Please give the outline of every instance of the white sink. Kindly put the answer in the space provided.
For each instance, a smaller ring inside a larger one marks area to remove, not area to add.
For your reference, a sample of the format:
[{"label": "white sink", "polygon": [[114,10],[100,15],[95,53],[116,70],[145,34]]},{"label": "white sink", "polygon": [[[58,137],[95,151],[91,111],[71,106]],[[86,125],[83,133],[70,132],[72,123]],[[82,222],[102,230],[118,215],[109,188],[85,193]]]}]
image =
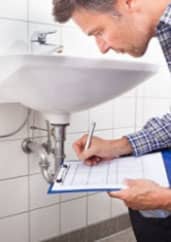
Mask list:
[{"label": "white sink", "polygon": [[152,64],[133,62],[127,62],[112,60],[105,60],[59,56],[15,55],[11,56],[0,56],[0,102],[17,102],[34,109],[43,112],[51,122],[64,123],[69,122],[69,114],[73,112],[80,111],[89,108],[118,96],[142,82],[157,72],[158,66]]}]

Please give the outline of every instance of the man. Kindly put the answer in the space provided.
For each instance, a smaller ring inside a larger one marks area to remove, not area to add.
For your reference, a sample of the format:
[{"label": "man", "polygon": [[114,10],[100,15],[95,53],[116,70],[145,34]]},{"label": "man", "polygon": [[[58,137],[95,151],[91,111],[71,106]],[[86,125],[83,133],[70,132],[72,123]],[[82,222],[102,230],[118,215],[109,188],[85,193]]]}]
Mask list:
[{"label": "man", "polygon": [[[118,52],[127,53],[135,57],[141,57],[145,52],[149,42],[152,37],[156,36],[159,40],[165,56],[168,66],[171,72],[171,7],[170,0],[91,0],[54,0],[54,16],[58,22],[65,22],[71,18],[88,36],[94,36],[101,53],[105,53],[112,49]],[[161,209],[171,211],[171,190],[164,188],[153,182],[148,180],[127,180],[128,189],[122,191],[110,193],[111,197],[122,199],[130,209],[130,215],[134,231],[138,242],[171,242],[171,213],[167,212],[170,216],[163,218],[144,218],[138,210],[142,210]],[[171,114],[167,114],[162,118],[153,118],[145,125],[143,129],[136,133],[114,140],[104,140],[94,136],[92,141],[91,146],[88,150],[84,151],[84,147],[88,136],[84,136],[72,145],[79,158],[86,161],[90,165],[97,164],[103,160],[107,160],[124,155],[131,154],[138,156],[153,151],[171,147]]]}]

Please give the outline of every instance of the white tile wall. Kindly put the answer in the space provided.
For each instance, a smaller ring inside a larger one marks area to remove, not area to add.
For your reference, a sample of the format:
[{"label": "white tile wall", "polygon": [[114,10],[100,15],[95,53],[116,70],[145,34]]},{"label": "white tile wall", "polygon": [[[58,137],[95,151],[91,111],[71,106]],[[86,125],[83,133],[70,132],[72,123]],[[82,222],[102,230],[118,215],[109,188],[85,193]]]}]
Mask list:
[{"label": "white tile wall", "polygon": [[75,27],[70,27],[66,26],[63,32],[63,43],[65,47],[64,50],[64,54],[66,55],[77,56],[81,57],[82,56],[87,57],[91,56],[92,57],[96,57],[97,52],[98,54],[97,48],[95,45],[94,39],[88,37],[84,34],[83,34],[81,30]]},{"label": "white tile wall", "polygon": [[158,116],[162,116],[168,112],[169,112],[169,106],[170,108],[171,101],[170,99],[150,98],[145,98],[144,103],[144,122],[145,122],[152,117]]},{"label": "white tile wall", "polygon": [[65,202],[61,204],[61,231],[62,233],[66,233],[70,231],[76,230],[82,227],[85,227],[86,225],[86,198],[78,198],[80,199],[69,201],[71,202]]},{"label": "white tile wall", "polygon": [[145,93],[144,89],[145,91],[145,85],[147,81],[147,86],[150,79],[147,80],[139,85],[137,87],[136,97],[144,97],[144,91]]},{"label": "white tile wall", "polygon": [[113,114],[112,116],[113,108],[113,103],[114,102],[110,101],[105,103],[101,105],[100,105],[97,107],[90,109],[90,122],[96,122],[96,130],[111,129],[112,129],[113,125]]},{"label": "white tile wall", "polygon": [[128,212],[128,210],[124,203],[121,201],[117,199],[112,198],[112,216],[119,216],[123,214]]},{"label": "white tile wall", "polygon": [[0,155],[1,159],[0,164],[0,179],[4,179],[11,178],[15,177],[28,175],[28,164],[27,157],[21,149],[21,140],[13,140],[11,141],[1,141],[0,144]]},{"label": "white tile wall", "polygon": [[31,212],[31,220],[30,218],[31,224],[31,242],[36,242],[49,239],[50,238],[55,237],[59,235],[59,205],[54,206],[36,210]]},{"label": "white tile wall", "polygon": [[65,144],[66,152],[65,151],[66,157],[67,161],[69,159],[73,160],[77,160],[77,157],[72,147],[73,143],[80,138],[81,138],[84,133],[79,133],[75,134],[67,134],[66,138],[67,137]]},{"label": "white tile wall", "polygon": [[29,20],[32,21],[46,23],[53,23],[54,25],[54,19],[52,15],[52,0],[46,0],[46,4],[42,4],[42,1],[40,0],[30,0],[29,3]]},{"label": "white tile wall", "polygon": [[133,97],[118,97],[120,98],[116,98],[114,102],[113,120],[113,126],[115,129],[122,128],[130,128],[135,126],[135,98]]},{"label": "white tile wall", "polygon": [[13,214],[15,214],[28,211],[28,178],[26,177],[20,177],[22,178],[18,178],[9,180],[5,180],[0,182],[0,195],[1,199],[0,210],[0,217],[4,217]]},{"label": "white tile wall", "polygon": [[[111,216],[116,216],[127,212],[125,205],[118,200],[109,198],[105,193],[89,194],[89,196],[85,193],[48,196],[46,193],[47,189],[47,185],[41,176],[38,164],[38,157],[32,155],[28,158],[20,149],[21,142],[28,134],[40,141],[44,138],[36,138],[45,134],[38,131],[30,132],[26,127],[15,136],[0,141],[1,158],[0,163],[0,239],[4,242],[37,242],[41,240],[53,237],[108,218]],[[154,77],[118,98],[91,109],[71,115],[71,125],[67,129],[66,152],[66,159],[77,159],[72,147],[73,142],[87,132],[89,125],[91,121],[96,121],[97,125],[95,135],[108,139],[117,138],[126,134],[131,133],[141,128],[150,117],[163,114],[169,110],[171,98],[170,92],[171,88],[170,74],[169,74],[160,48],[157,40],[153,39],[149,47],[149,52],[137,60],[156,63],[162,66],[159,73]],[[24,53],[28,51],[30,46],[29,41],[33,31],[48,31],[56,29],[58,35],[51,35],[47,41],[60,44],[63,39],[65,55],[115,59],[137,61],[131,57],[124,55],[117,55],[111,51],[106,55],[101,55],[97,47],[93,38],[89,38],[82,33],[72,22],[62,25],[62,31],[58,24],[54,23],[54,20],[51,14],[52,1],[30,0],[7,0],[1,4],[0,13],[0,55],[9,54]],[[20,105],[16,104],[4,104],[0,106],[0,135],[15,130],[24,119],[26,114],[26,109]],[[29,125],[33,124],[42,127],[46,127],[42,117],[37,113],[32,115],[29,121]]]},{"label": "white tile wall", "polygon": [[116,139],[121,137],[125,135],[133,133],[135,131],[134,128],[124,128],[120,129],[115,129],[113,133],[113,138]]},{"label": "white tile wall", "polygon": [[141,128],[144,124],[144,97],[139,97],[138,99],[137,97],[136,104],[136,129]]},{"label": "white tile wall", "polygon": [[68,133],[75,132],[86,132],[88,131],[88,127],[89,115],[88,111],[84,111],[80,112],[74,113],[71,115],[70,122],[70,126],[68,126],[67,131]]},{"label": "white tile wall", "polygon": [[[10,133],[19,128],[19,127],[23,122],[26,117],[27,113],[27,111],[23,106],[16,104],[2,104],[4,105],[0,105],[0,113],[2,113],[0,120],[0,135]],[[27,135],[27,127],[25,126],[21,131],[14,136],[7,138],[10,139],[17,139]]]},{"label": "white tile wall", "polygon": [[36,174],[38,175],[34,175],[30,176],[30,208],[33,209],[41,207],[44,207],[52,204],[59,203],[59,195],[48,195],[47,193],[49,185],[47,183],[43,178],[42,180],[42,175],[40,174]]},{"label": "white tile wall", "polygon": [[96,131],[95,130],[94,135],[99,137],[103,139],[112,139],[113,137],[113,130],[111,129],[109,130],[102,130]]},{"label": "white tile wall", "polygon": [[91,224],[100,222],[100,221],[109,219],[111,216],[111,202],[112,202],[110,197],[105,193],[98,193],[94,195],[88,197],[88,222],[89,226]]},{"label": "white tile wall", "polygon": [[68,193],[64,194],[61,194],[61,202],[68,201],[70,201],[74,199],[86,197],[87,195],[87,194],[82,192],[80,193],[70,193],[66,194]]},{"label": "white tile wall", "polygon": [[11,21],[3,19],[0,19],[0,34],[1,32],[0,39],[0,55],[20,53],[24,53],[26,52],[28,48],[27,37],[27,23],[18,21]]},{"label": "white tile wall", "polygon": [[1,5],[0,12],[0,17],[10,18],[17,19],[27,20],[27,0],[13,0],[12,2],[9,0],[4,1]]},{"label": "white tile wall", "polygon": [[150,43],[148,49],[148,50],[143,57],[139,58],[142,60],[140,61],[145,61],[158,64],[163,66],[167,65],[166,64],[163,53],[160,46],[157,38],[153,38]]},{"label": "white tile wall", "polygon": [[3,219],[0,220],[0,237],[1,241],[6,242],[29,242],[29,238],[28,223],[28,214],[21,214],[21,215],[10,217]]},{"label": "white tile wall", "polygon": [[159,70],[159,71],[155,76],[151,78],[146,82],[145,81],[144,90],[144,95],[145,97],[170,98],[171,81],[170,80],[171,76],[169,71],[167,67],[161,67]]}]

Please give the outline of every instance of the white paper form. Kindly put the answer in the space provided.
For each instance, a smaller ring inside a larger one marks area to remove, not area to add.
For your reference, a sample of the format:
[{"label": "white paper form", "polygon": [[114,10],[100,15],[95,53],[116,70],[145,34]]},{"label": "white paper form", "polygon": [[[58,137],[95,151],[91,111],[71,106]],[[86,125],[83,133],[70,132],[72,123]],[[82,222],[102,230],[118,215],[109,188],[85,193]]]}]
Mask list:
[{"label": "white paper form", "polygon": [[62,183],[55,182],[51,189],[52,192],[59,191],[67,192],[82,191],[96,191],[121,189],[125,188],[124,181],[126,178],[137,179],[141,178],[144,179],[149,179],[154,181],[162,185],[162,186],[169,187],[169,184],[163,160],[162,156],[160,152],[146,155],[139,157],[133,157],[131,156],[122,158],[114,159],[115,160],[101,162],[100,164],[93,166],[89,166],[85,165],[82,161],[69,161],[64,163],[70,166],[69,167],[68,171]]}]

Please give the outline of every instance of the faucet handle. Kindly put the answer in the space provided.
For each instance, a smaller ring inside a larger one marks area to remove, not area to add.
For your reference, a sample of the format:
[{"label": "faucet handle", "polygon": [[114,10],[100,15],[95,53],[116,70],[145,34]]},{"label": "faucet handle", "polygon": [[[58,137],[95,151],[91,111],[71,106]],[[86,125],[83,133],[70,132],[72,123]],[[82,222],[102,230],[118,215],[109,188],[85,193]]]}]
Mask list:
[{"label": "faucet handle", "polygon": [[57,31],[55,30],[53,31],[41,32],[39,31],[33,32],[31,39],[31,42],[37,42],[44,45],[47,43],[47,36],[51,34],[55,34]]},{"label": "faucet handle", "polygon": [[43,32],[46,36],[50,34],[54,34],[57,33],[57,30],[55,30],[51,31]]}]

